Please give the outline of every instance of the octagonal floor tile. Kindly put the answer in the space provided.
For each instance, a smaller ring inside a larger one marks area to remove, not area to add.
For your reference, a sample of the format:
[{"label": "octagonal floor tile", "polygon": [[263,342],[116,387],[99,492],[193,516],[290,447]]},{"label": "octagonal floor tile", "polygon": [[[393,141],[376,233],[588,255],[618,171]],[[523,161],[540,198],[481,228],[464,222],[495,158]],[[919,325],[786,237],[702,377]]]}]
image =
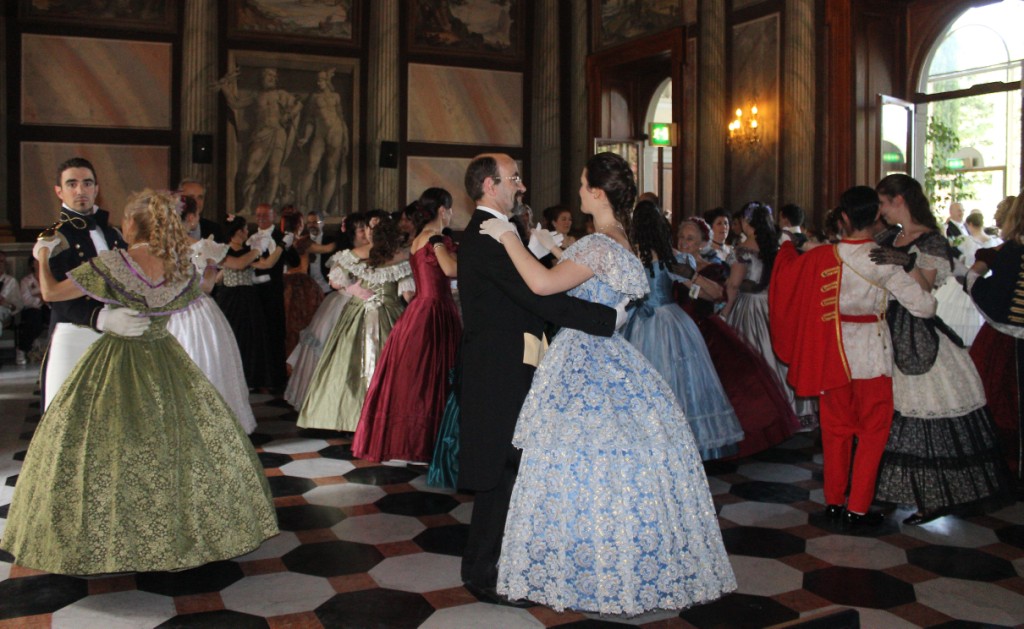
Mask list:
[{"label": "octagonal floor tile", "polygon": [[52,621],[54,627],[73,627],[77,629],[132,629],[156,626],[177,615],[173,599],[168,597],[141,591],[124,591],[90,596],[63,608],[53,614]]},{"label": "octagonal floor tile", "polygon": [[258,452],[257,455],[264,469],[278,468],[289,463],[293,460],[290,455],[270,452]]},{"label": "octagonal floor tile", "polygon": [[432,486],[427,483],[427,474],[422,474],[408,483],[418,490],[424,492],[451,495],[458,493],[453,489]]},{"label": "octagonal floor tile", "polygon": [[1020,548],[1024,548],[1024,525],[1010,525],[1001,528],[996,531],[997,538],[1004,543]]},{"label": "octagonal floor tile", "polygon": [[402,466],[379,465],[359,468],[345,474],[345,478],[351,483],[355,483],[380,486],[409,482],[419,476],[419,472],[414,471]]},{"label": "octagonal floor tile", "polygon": [[758,461],[741,464],[736,472],[746,477],[760,481],[787,483],[806,481],[811,479],[811,471],[803,468],[788,464]]},{"label": "octagonal floor tile", "polygon": [[799,613],[770,598],[747,594],[733,593],[713,602],[682,611],[679,615],[684,620],[699,628],[708,627],[736,629],[761,629],[765,627],[799,619]]},{"label": "octagonal floor tile", "polygon": [[[848,610],[854,610],[859,617],[860,627],[867,629],[877,628],[892,629],[918,629],[920,625],[907,621],[892,613],[882,610],[867,608],[859,608],[847,606],[832,606],[808,611],[802,617],[823,615],[827,617],[830,613],[838,613]],[[821,624],[820,627],[829,627],[832,625]],[[834,626],[849,626],[838,624]]]},{"label": "octagonal floor tile", "polygon": [[324,627],[383,627],[398,629],[416,629],[434,613],[434,607],[419,594],[401,591],[376,589],[372,590],[339,594],[333,597],[314,611]]},{"label": "octagonal floor tile", "polygon": [[461,523],[465,524],[469,524],[472,516],[473,504],[472,502],[467,502],[465,503],[460,503],[459,506],[450,511],[449,514]]},{"label": "octagonal floor tile", "polygon": [[305,544],[282,556],[282,561],[290,571],[324,577],[329,577],[367,572],[385,558],[374,546],[347,541],[332,541],[319,543]]},{"label": "octagonal floor tile", "polygon": [[277,507],[277,513],[279,528],[288,531],[309,530],[332,527],[346,517],[344,513],[336,508],[317,505],[299,505],[288,507]]},{"label": "octagonal floor tile", "polygon": [[808,500],[809,490],[783,483],[760,481],[749,481],[747,482],[733,484],[730,490],[732,494],[751,501],[760,502],[788,504]]},{"label": "octagonal floor tile", "polygon": [[777,558],[805,552],[806,544],[805,540],[790,533],[769,528],[740,526],[726,529],[722,531],[723,539],[729,556],[738,555],[768,558]]},{"label": "octagonal floor tile", "polygon": [[468,539],[469,529],[468,525],[459,524],[453,525],[433,527],[426,530],[415,537],[414,541],[426,552],[453,555],[461,557],[463,553]]},{"label": "octagonal floor tile", "polygon": [[352,452],[350,444],[346,444],[342,445],[332,445],[319,450],[318,453],[321,457],[343,460],[352,460],[356,458]]},{"label": "octagonal floor tile", "polygon": [[269,624],[265,618],[228,610],[213,611],[179,615],[158,626],[159,629],[269,629]]},{"label": "octagonal floor tile", "polygon": [[793,464],[807,463],[812,461],[812,454],[806,451],[796,449],[772,448],[752,455],[750,459],[763,462]]},{"label": "octagonal floor tile", "polygon": [[83,579],[61,575],[45,574],[0,581],[0,620],[22,616],[52,613],[87,596],[88,592],[87,582]]},{"label": "octagonal floor tile", "polygon": [[904,551],[874,538],[834,535],[827,535],[806,540],[806,552],[831,564],[839,566],[880,570],[906,563],[907,557]]},{"label": "octagonal floor tile", "polygon": [[[290,421],[278,419],[268,419],[258,422],[258,431],[262,433],[274,435],[293,435],[299,429],[294,421]],[[276,412],[271,416],[276,417],[282,414],[281,412]],[[272,408],[276,411],[283,407],[266,407]],[[292,409],[285,409],[285,412],[289,412]]]},{"label": "octagonal floor tile", "polygon": [[137,574],[136,583],[139,590],[172,597],[210,592],[217,592],[242,579],[244,575],[237,563],[230,561],[219,561],[187,570],[172,572],[150,572]]},{"label": "octagonal floor tile", "polygon": [[861,568],[829,567],[804,574],[803,588],[836,604],[879,609],[886,609],[914,602],[915,598],[913,586],[901,580],[883,573]]},{"label": "octagonal floor tile", "polygon": [[[478,629],[482,627],[499,627],[503,629],[539,629],[544,627],[543,623],[525,609],[501,606],[479,602],[471,604],[447,608],[436,611],[421,625],[421,629]],[[597,628],[598,624],[588,620],[587,626]],[[559,625],[566,628],[572,625]]]},{"label": "octagonal floor tile", "polygon": [[430,553],[418,553],[414,554],[387,558],[370,571],[370,575],[383,588],[420,593],[462,586],[460,557]]},{"label": "octagonal floor tile", "polygon": [[808,524],[808,514],[804,511],[783,504],[742,502],[736,504],[724,505],[719,516],[744,526],[759,526],[779,529]]},{"label": "octagonal floor tile", "polygon": [[1013,504],[1002,509],[989,514],[991,516],[1013,524],[1024,525],[1024,502],[1018,501]]},{"label": "octagonal floor tile", "polygon": [[906,550],[907,559],[909,563],[945,577],[975,581],[995,581],[1016,576],[1016,572],[1012,564],[1006,560],[975,549],[946,546],[925,546]]},{"label": "octagonal floor tile", "polygon": [[281,467],[281,471],[288,476],[306,478],[317,478],[341,476],[355,469],[352,462],[328,458],[312,458],[293,461]]},{"label": "octagonal floor tile", "polygon": [[302,478],[290,476],[272,476],[267,478],[271,493],[273,497],[295,496],[300,495],[318,486],[314,482],[307,478]]},{"label": "octagonal floor tile", "polygon": [[921,541],[931,544],[973,548],[990,545],[999,541],[994,530],[951,516],[947,516],[925,524],[916,526],[900,525],[900,532]]},{"label": "octagonal floor tile", "polygon": [[258,560],[281,557],[288,552],[301,545],[301,543],[295,533],[288,531],[282,531],[277,535],[263,542],[259,548],[249,554],[236,558],[235,561],[241,562]]},{"label": "octagonal floor tile", "polygon": [[458,502],[450,496],[438,494],[430,494],[415,492],[407,492],[395,494],[389,494],[373,503],[383,512],[401,515],[410,515],[414,516],[444,514],[449,512],[458,506]]},{"label": "octagonal floor tile", "polygon": [[339,539],[368,544],[377,544],[410,540],[425,530],[426,526],[415,517],[380,513],[362,516],[350,517],[330,529]]},{"label": "octagonal floor tile", "polygon": [[328,446],[327,441],[320,439],[296,438],[291,438],[279,439],[266,443],[262,447],[265,452],[285,454],[296,454],[316,451]]},{"label": "octagonal floor tile", "polygon": [[301,612],[316,608],[336,594],[328,579],[289,572],[280,572],[269,574],[251,576],[230,586],[221,592],[221,598],[226,608],[263,617],[268,617]]},{"label": "octagonal floor tile", "polygon": [[383,489],[375,486],[349,483],[322,485],[308,491],[303,496],[308,503],[332,507],[343,507],[367,504],[371,504],[387,495]]},{"label": "octagonal floor tile", "polygon": [[712,495],[718,495],[728,493],[731,487],[730,483],[724,481],[717,477],[711,476],[713,477],[708,477],[708,484]]},{"label": "octagonal floor tile", "polygon": [[764,596],[772,596],[801,589],[803,580],[803,572],[772,559],[736,555],[729,558],[732,565],[737,579],[738,587],[737,592],[744,594]]},{"label": "octagonal floor tile", "polygon": [[944,578],[939,578],[916,584],[914,587],[918,602],[955,618],[980,623],[987,623],[1008,626],[1020,626],[1024,621],[1024,597],[994,584]]}]

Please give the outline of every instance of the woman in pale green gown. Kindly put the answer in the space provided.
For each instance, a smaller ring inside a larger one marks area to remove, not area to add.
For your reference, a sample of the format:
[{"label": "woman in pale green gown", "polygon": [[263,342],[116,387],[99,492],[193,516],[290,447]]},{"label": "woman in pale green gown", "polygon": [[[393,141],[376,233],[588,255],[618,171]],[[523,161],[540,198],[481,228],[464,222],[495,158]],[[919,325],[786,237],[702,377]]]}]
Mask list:
[{"label": "woman in pale green gown", "polygon": [[364,400],[381,350],[395,322],[404,309],[400,296],[412,299],[411,268],[408,261],[408,251],[400,246],[402,235],[394,221],[381,211],[380,215],[371,215],[367,226],[372,244],[340,252],[332,257],[331,283],[352,293],[353,297],[348,301],[325,344],[298,417],[298,427],[354,432],[358,424]]},{"label": "woman in pale green gown", "polygon": [[113,306],[133,309],[150,318],[150,325],[140,337],[125,337],[105,332],[82,357],[39,422],[20,474],[0,548],[12,554],[18,565],[63,574],[87,574],[184,569],[250,552],[278,531],[272,498],[255,451],[223,398],[165,327],[171,314],[186,309],[200,294],[199,279],[189,261],[188,243],[175,210],[177,198],[148,190],[133,196],[126,207],[123,228],[128,250],[107,251],[72,271],[68,280],[57,283],[48,267],[49,248],[39,248],[42,291],[46,301],[60,301],[85,295]]}]

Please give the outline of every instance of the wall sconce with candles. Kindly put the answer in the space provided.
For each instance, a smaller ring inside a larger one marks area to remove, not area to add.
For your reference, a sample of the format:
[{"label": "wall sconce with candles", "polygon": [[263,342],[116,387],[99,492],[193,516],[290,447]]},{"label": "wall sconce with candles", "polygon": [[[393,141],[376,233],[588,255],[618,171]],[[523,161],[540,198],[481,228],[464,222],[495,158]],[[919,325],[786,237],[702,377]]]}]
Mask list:
[{"label": "wall sconce with candles", "polygon": [[735,112],[735,119],[728,124],[729,136],[728,140],[731,147],[753,149],[761,143],[761,129],[758,118],[758,106],[753,103],[745,115],[743,108],[737,108]]}]

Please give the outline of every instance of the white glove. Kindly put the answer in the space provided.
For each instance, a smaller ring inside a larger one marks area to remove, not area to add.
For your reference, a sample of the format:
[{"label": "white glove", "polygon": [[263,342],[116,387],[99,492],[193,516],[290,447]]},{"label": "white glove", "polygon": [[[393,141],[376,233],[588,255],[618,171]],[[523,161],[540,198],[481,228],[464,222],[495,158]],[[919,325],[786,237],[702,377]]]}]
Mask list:
[{"label": "white glove", "polygon": [[37,240],[33,248],[32,253],[33,257],[38,260],[42,260],[43,256],[41,250],[46,249],[45,257],[49,258],[53,255],[60,242],[58,238],[55,237],[50,239],[43,239]]},{"label": "white glove", "polygon": [[289,232],[284,235],[283,239],[283,243],[286,248],[291,247],[295,239],[295,234]]},{"label": "white glove", "polygon": [[265,274],[261,275],[255,275],[253,279],[253,284],[255,285],[259,284],[263,284],[271,281],[271,278],[269,274]]},{"label": "white glove", "polygon": [[550,251],[557,246],[553,234],[547,230],[543,229],[535,229],[532,234],[536,237],[538,242],[542,247],[548,251]]},{"label": "white glove", "polygon": [[141,335],[148,329],[150,322],[149,317],[139,316],[139,311],[129,308],[105,308],[97,315],[96,328],[102,332],[109,332],[119,336],[128,337],[136,337]]},{"label": "white glove", "polygon": [[511,233],[516,234],[518,239],[516,227],[510,221],[497,218],[492,218],[483,222],[480,227],[480,232],[492,237],[500,243],[503,235],[507,233]]},{"label": "white glove", "polygon": [[615,329],[618,330],[624,326],[629,318],[627,313],[626,308],[630,301],[627,297],[615,305],[616,316]]},{"label": "white glove", "polygon": [[344,291],[351,295],[359,298],[366,302],[374,296],[374,292],[361,286],[359,283],[352,283],[345,287]]}]

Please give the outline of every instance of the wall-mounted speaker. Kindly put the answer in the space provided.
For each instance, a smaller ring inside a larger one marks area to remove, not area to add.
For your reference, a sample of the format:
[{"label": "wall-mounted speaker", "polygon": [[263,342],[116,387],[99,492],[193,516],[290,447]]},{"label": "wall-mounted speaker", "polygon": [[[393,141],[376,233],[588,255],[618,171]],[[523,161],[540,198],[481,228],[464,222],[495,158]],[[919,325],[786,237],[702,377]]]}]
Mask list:
[{"label": "wall-mounted speaker", "polygon": [[382,141],[380,146],[379,165],[380,168],[398,168],[398,143],[390,141]]},{"label": "wall-mounted speaker", "polygon": [[208,164],[212,163],[213,149],[213,136],[208,134],[194,134],[192,137],[192,162],[196,164]]}]

